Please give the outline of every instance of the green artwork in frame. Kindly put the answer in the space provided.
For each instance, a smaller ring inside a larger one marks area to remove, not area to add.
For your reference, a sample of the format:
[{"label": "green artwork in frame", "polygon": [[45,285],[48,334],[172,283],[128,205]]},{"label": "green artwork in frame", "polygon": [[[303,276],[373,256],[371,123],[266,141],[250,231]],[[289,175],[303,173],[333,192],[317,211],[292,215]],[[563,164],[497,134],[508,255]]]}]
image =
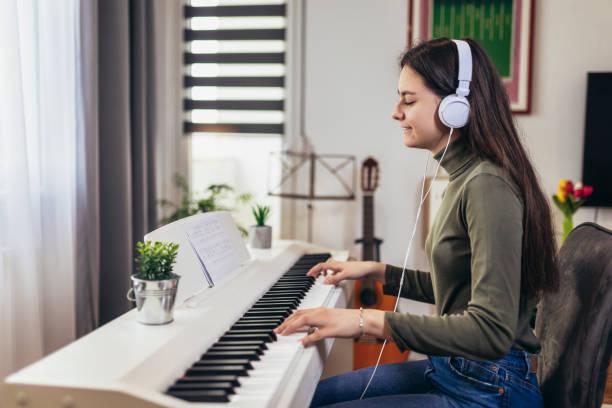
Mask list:
[{"label": "green artwork in frame", "polygon": [[513,2],[512,0],[461,2],[438,1],[433,0],[433,37],[463,38],[468,37],[475,39],[483,46],[495,64],[500,74],[504,77],[509,77],[511,70],[511,48]]},{"label": "green artwork in frame", "polygon": [[513,113],[530,113],[531,65],[534,0],[409,0],[408,46],[418,41],[432,38],[445,37],[457,39],[462,38],[471,38],[480,43],[492,59],[506,86]]}]

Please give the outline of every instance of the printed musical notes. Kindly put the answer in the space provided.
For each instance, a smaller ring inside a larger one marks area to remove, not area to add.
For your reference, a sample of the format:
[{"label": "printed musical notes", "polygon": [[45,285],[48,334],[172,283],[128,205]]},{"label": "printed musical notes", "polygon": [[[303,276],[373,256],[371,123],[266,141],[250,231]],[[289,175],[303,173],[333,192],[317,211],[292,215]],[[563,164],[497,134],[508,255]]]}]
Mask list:
[{"label": "printed musical notes", "polygon": [[203,271],[210,286],[221,281],[231,272],[239,267],[240,263],[235,255],[233,247],[220,222],[217,216],[210,216],[190,225],[186,230],[187,237],[202,266]]}]

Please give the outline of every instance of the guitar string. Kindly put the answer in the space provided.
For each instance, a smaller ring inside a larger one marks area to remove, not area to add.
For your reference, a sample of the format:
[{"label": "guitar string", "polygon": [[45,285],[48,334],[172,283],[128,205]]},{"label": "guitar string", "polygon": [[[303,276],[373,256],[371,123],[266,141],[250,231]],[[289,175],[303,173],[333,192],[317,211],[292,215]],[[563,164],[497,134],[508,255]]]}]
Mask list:
[{"label": "guitar string", "polygon": [[[423,195],[425,180],[431,155],[428,155],[424,172],[419,206],[406,252],[403,265],[401,278],[399,285],[399,289],[393,312],[396,312],[398,307],[408,259],[417,227],[423,204],[430,192],[433,185],[433,181],[437,176],[441,164],[450,143],[452,133],[454,128],[450,128],[450,130],[447,142],[441,158],[438,163],[433,177],[428,189],[424,196]],[[376,364],[368,382],[361,395],[360,400],[364,397],[373,379],[378,367],[385,347],[387,343],[387,339],[385,339],[381,348]]]}]

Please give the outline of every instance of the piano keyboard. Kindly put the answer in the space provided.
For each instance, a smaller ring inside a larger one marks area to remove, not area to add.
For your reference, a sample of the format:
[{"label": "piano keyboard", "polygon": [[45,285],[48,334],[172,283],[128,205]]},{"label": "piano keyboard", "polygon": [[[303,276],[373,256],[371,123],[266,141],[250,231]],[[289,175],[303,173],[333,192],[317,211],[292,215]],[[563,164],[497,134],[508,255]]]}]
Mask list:
[{"label": "piano keyboard", "polygon": [[[223,406],[229,408],[276,407],[307,408],[335,339],[331,337],[306,348],[298,341],[307,334],[300,332],[276,338],[271,330],[293,310],[320,307],[342,308],[347,306],[352,290],[351,285],[325,285],[323,275],[314,281],[303,278],[308,268],[323,259],[304,254],[322,253],[328,249],[313,244],[296,241],[276,241],[273,249],[253,251],[251,260],[243,264],[222,283],[206,289],[198,296],[176,308],[173,323],[161,326],[149,326],[138,323],[135,308],[85,336],[6,378],[2,385],[3,400],[0,405],[7,408],[36,407],[106,408],[111,406],[149,408],[198,408]],[[201,273],[200,266],[194,262],[183,262],[182,276]],[[331,251],[333,257],[339,261],[347,260],[347,251]]]},{"label": "piano keyboard", "polygon": [[[165,392],[169,395],[189,402],[232,402],[244,399],[250,400],[255,404],[258,399],[269,397],[284,375],[291,375],[287,371],[290,364],[290,357],[295,355],[301,344],[298,340],[305,333],[297,333],[287,336],[277,336],[273,331],[283,320],[297,309],[305,309],[321,305],[328,291],[322,284],[315,285],[315,278],[305,276],[312,266],[329,258],[332,254],[308,254],[303,256],[262,296],[253,305],[247,312],[234,323],[230,329],[226,332]],[[318,290],[311,291],[314,285]]]}]

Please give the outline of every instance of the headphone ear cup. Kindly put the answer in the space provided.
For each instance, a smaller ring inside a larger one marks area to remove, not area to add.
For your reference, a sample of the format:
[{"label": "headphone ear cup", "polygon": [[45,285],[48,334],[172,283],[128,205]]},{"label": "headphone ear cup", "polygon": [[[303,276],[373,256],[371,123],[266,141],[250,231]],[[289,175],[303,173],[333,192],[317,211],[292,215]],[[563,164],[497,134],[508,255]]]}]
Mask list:
[{"label": "headphone ear cup", "polygon": [[441,102],[438,109],[438,115],[442,123],[446,126],[452,128],[461,128],[467,123],[469,115],[470,109],[469,101],[464,97],[455,94],[446,96]]}]

